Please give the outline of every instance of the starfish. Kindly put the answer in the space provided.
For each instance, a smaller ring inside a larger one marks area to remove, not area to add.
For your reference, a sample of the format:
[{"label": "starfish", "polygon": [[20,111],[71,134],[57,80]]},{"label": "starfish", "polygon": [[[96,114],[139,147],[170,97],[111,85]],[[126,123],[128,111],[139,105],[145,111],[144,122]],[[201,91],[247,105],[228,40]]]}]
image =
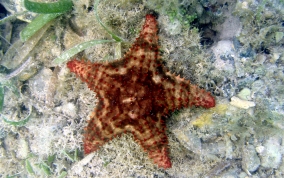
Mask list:
[{"label": "starfish", "polygon": [[168,153],[168,139],[166,133],[166,127],[165,120],[168,114],[183,107],[196,106],[207,108],[215,107],[215,101],[210,93],[193,85],[189,81],[170,73],[163,65],[159,55],[158,38],[157,32],[158,30],[156,19],[154,15],[148,14],[140,34],[128,52],[121,59],[106,63],[93,63],[86,61],[73,59],[67,63],[67,67],[87,84],[90,89],[97,93],[99,101],[95,109],[90,115],[84,136],[84,152],[87,154],[97,150],[107,142],[123,133],[132,133],[136,142],[138,142],[147,153],[154,163],[163,168],[171,168],[171,162]]}]

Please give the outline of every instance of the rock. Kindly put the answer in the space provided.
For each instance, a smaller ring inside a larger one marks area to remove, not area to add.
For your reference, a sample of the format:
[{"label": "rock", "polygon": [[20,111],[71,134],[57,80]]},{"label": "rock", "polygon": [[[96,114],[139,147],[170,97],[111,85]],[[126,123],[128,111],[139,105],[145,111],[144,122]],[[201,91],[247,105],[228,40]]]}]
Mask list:
[{"label": "rock", "polygon": [[231,141],[229,136],[225,135],[225,139],[226,149],[226,159],[232,159],[233,157],[233,145],[232,141]]},{"label": "rock", "polygon": [[174,21],[166,24],[167,25],[165,29],[170,35],[176,35],[180,33],[181,33],[182,26],[180,22],[177,20]]},{"label": "rock", "polygon": [[30,84],[29,84],[31,91],[31,92],[36,99],[44,103],[49,106],[53,106],[54,97],[56,90],[56,78],[52,70],[48,68],[44,68],[40,71],[38,72],[40,73],[33,78],[32,77]]},{"label": "rock", "polygon": [[241,31],[242,27],[242,24],[240,23],[240,19],[230,14],[226,14],[227,18],[225,20],[223,24],[221,24],[220,39],[223,40],[233,39],[234,37],[239,35]]},{"label": "rock", "polygon": [[247,178],[247,174],[245,172],[241,172],[238,176],[240,178]]},{"label": "rock", "polygon": [[224,40],[220,41],[212,47],[212,50],[216,59],[216,60],[213,65],[215,66],[217,70],[221,71],[225,71],[226,73],[231,74],[236,71],[235,70],[234,64],[235,62],[235,57],[236,57],[234,48],[233,47],[233,42],[229,40]]},{"label": "rock", "polygon": [[[20,13],[21,12],[26,11],[25,7],[23,5],[23,1],[21,0],[2,0],[1,3],[5,8],[8,11],[12,14]],[[36,15],[36,13],[33,13],[30,12],[26,13],[21,14],[23,15],[18,15],[17,18],[24,21],[29,22],[33,21],[32,20]]]},{"label": "rock", "polygon": [[216,45],[212,46],[212,48],[213,52],[217,59],[221,59],[221,56],[231,56],[233,57],[235,53],[235,50],[233,48],[233,42],[229,40],[221,40],[223,41],[219,41]]},{"label": "rock", "polygon": [[238,78],[239,76],[240,78],[245,76],[246,73],[244,63],[243,65],[242,61],[246,61],[248,59],[246,58],[242,57],[244,58],[238,59],[240,58],[236,58],[235,63],[235,72]]},{"label": "rock", "polygon": [[196,137],[198,136],[194,134],[189,130],[187,130],[183,131],[179,129],[175,129],[174,132],[179,141],[188,149],[192,151],[197,154],[200,154],[201,152],[201,142],[200,138]]},{"label": "rock", "polygon": [[259,157],[258,157],[254,146],[252,145],[245,145],[242,150],[242,166],[243,170],[247,172],[248,173],[256,171],[260,165],[260,161]]},{"label": "rock", "polygon": [[26,159],[28,157],[29,149],[28,143],[25,139],[21,138],[22,139],[18,140],[18,145],[17,145],[18,147],[16,153],[17,158],[22,159]]},{"label": "rock", "polygon": [[261,161],[261,166],[262,166],[266,168],[273,168],[277,169],[279,166],[281,162],[282,156],[280,148],[281,148],[280,141],[277,137],[271,137],[266,141],[264,145],[265,149],[261,155],[260,153]]}]

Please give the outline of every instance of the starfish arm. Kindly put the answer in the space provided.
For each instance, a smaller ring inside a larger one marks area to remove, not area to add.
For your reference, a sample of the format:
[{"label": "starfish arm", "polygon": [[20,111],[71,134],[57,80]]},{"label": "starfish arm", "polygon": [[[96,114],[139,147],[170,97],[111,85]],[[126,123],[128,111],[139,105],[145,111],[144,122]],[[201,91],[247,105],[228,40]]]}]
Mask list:
[{"label": "starfish arm", "polygon": [[141,43],[141,41],[143,41],[149,44],[158,44],[158,39],[157,30],[158,32],[157,22],[155,16],[149,14],[145,16],[147,17],[146,18],[144,23],[143,28],[139,36],[136,40],[136,42]]},{"label": "starfish arm", "polygon": [[73,59],[75,60],[72,60],[67,63],[67,67],[69,68],[71,72],[75,73],[77,77],[79,77],[82,81],[87,83],[89,88],[93,89],[100,84],[100,79],[102,78],[104,65],[102,64],[96,63],[92,63],[89,61],[85,62],[84,60],[79,60]]},{"label": "starfish arm", "polygon": [[206,108],[210,108],[215,106],[215,100],[211,94],[203,89],[202,89],[195,85],[190,84],[190,82],[178,76],[173,77],[173,75],[168,72],[167,72],[165,76],[163,76],[163,78],[168,80],[164,86],[165,88],[165,95],[167,99],[168,97],[167,104],[171,110],[180,109],[181,107],[198,106]]},{"label": "starfish arm", "polygon": [[215,100],[213,96],[212,96],[210,92],[205,91],[205,90],[200,88],[195,85],[190,85],[189,90],[188,98],[190,99],[189,106],[193,106],[192,105],[196,106],[200,106],[206,108],[216,107],[215,106]]},{"label": "starfish arm", "polygon": [[153,118],[148,116],[146,119],[140,120],[140,124],[128,125],[127,130],[133,134],[136,141],[137,142],[141,145],[145,152],[147,152],[149,156],[153,161],[156,164],[160,167],[165,168],[171,168],[171,163],[170,159],[168,155],[168,141],[166,133],[166,126],[163,119],[161,117]]},{"label": "starfish arm", "polygon": [[[167,169],[167,168],[171,168],[172,166],[170,159],[168,155],[168,150],[167,146],[160,147],[159,148],[157,144],[156,147],[156,148],[148,152],[149,153],[149,157],[154,160],[152,161],[159,166],[159,167]],[[153,146],[155,146],[154,144]]]},{"label": "starfish arm", "polygon": [[88,154],[99,149],[99,148],[107,142],[111,140],[115,137],[121,134],[125,131],[122,127],[119,127],[117,123],[120,121],[118,121],[114,122],[114,117],[105,117],[108,113],[106,109],[101,107],[99,102],[98,106],[99,105],[95,110],[95,111],[91,113],[90,120],[88,120],[88,124],[86,128],[83,130],[85,130],[84,141],[84,150],[85,154]]}]

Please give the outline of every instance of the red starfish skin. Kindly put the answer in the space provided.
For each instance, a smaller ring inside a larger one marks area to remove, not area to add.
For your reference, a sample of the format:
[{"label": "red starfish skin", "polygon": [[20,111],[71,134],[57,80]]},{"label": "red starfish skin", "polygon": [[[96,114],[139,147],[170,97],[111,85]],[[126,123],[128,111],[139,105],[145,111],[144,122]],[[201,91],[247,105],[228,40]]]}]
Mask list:
[{"label": "red starfish skin", "polygon": [[75,59],[68,62],[67,67],[86,83],[90,89],[97,93],[99,99],[99,103],[91,115],[88,125],[85,129],[84,142],[84,150],[86,154],[98,150],[100,146],[117,136],[123,133],[129,132],[133,134],[135,139],[143,148],[148,154],[151,159],[160,167],[167,168],[171,168],[171,162],[168,155],[168,139],[166,133],[165,119],[169,112],[185,107],[194,106],[192,105],[208,108],[215,106],[215,101],[209,92],[190,84],[190,82],[172,74],[165,69],[161,62],[158,50],[157,21],[153,15],[146,15],[145,23],[139,37],[136,40],[133,45],[123,58],[109,63],[93,63]]}]

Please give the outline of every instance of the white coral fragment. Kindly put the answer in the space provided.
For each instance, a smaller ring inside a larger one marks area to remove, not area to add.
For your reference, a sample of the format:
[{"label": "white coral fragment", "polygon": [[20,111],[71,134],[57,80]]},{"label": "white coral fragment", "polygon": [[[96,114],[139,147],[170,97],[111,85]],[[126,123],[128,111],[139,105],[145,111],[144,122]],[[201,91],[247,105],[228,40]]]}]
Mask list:
[{"label": "white coral fragment", "polygon": [[231,100],[230,104],[236,107],[240,108],[247,109],[251,107],[254,107],[255,105],[255,103],[251,101],[249,101],[243,100],[235,96],[234,95],[231,99]]}]

